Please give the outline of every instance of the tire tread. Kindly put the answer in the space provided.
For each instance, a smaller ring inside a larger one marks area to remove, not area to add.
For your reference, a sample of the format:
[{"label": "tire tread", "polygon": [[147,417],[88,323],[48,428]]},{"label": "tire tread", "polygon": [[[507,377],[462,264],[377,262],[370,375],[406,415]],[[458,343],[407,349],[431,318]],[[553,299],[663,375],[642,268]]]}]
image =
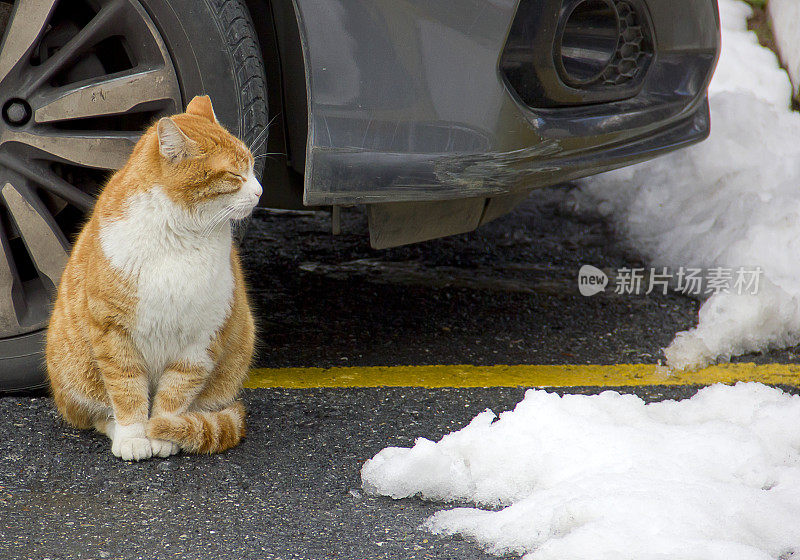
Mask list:
[{"label": "tire tread", "polygon": [[[241,109],[239,137],[249,145],[268,123],[268,114],[266,76],[261,50],[249,11],[243,0],[207,0],[219,18],[227,48],[235,64],[234,76],[237,82],[236,87],[239,92]],[[260,158],[256,163],[256,174],[260,176],[264,166],[264,159]],[[266,153],[266,141],[254,155]]]}]

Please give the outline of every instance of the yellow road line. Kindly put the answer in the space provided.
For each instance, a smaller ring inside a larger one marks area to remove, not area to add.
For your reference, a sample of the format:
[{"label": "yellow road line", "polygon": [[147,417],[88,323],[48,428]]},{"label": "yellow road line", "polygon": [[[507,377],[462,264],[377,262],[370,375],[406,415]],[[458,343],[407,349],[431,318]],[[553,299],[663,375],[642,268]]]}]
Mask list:
[{"label": "yellow road line", "polygon": [[463,365],[349,367],[317,368],[275,368],[253,369],[245,388],[306,388],[325,387],[332,388],[392,386],[401,387],[513,387],[517,386],[542,387],[670,385],[729,383],[740,381],[756,381],[768,384],[800,385],[800,365],[736,363],[713,366],[695,372],[671,374],[665,367],[648,364],[588,365],[505,365],[485,366]]}]

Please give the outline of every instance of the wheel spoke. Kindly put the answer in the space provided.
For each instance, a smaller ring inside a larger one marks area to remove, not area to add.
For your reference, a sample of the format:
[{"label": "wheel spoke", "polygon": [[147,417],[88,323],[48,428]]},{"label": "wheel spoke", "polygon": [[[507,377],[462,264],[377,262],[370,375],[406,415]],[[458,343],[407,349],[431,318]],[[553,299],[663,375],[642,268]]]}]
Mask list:
[{"label": "wheel spoke", "polygon": [[19,319],[25,306],[24,299],[21,289],[21,285],[11,253],[11,249],[5,234],[0,228],[0,270],[0,332],[6,335],[19,332],[20,328],[20,323]]},{"label": "wheel spoke", "polygon": [[78,33],[39,66],[31,68],[25,83],[21,85],[19,97],[28,98],[38,88],[85,50],[113,33],[113,23],[117,21],[118,8],[123,4],[118,0],[104,4],[99,11]]},{"label": "wheel spoke", "polygon": [[49,283],[48,290],[55,291],[68,258],[69,244],[64,237],[56,223],[41,201],[32,196],[25,191],[19,190],[10,183],[6,182],[0,193],[11,216],[24,242],[36,269]]},{"label": "wheel spoke", "polygon": [[24,161],[9,154],[0,154],[0,166],[5,166],[34,182],[46,190],[58,196],[85,212],[89,211],[94,205],[96,199],[63,179],[49,169],[30,161]]},{"label": "wheel spoke", "polygon": [[132,133],[108,131],[96,132],[68,132],[52,131],[47,134],[33,134],[25,132],[16,133],[10,141],[22,143],[50,156],[44,156],[54,161],[63,161],[77,165],[98,169],[119,169],[124,165],[140,135]]},{"label": "wheel spoke", "polygon": [[30,53],[34,45],[44,32],[48,20],[55,6],[57,0],[17,0],[15,7],[7,27],[0,50],[0,82],[4,80],[9,73],[26,55]]},{"label": "wheel spoke", "polygon": [[89,212],[93,207],[96,201],[95,198],[64,180],[49,169],[41,169],[37,170],[31,169],[27,176],[46,190],[60,197],[82,211]]},{"label": "wheel spoke", "polygon": [[173,88],[172,82],[163,68],[158,68],[135,72],[131,72],[113,77],[93,80],[88,83],[80,83],[57,89],[37,100],[32,100],[35,109],[34,118],[37,123],[41,123],[128,113],[142,106],[174,99],[177,93]]}]

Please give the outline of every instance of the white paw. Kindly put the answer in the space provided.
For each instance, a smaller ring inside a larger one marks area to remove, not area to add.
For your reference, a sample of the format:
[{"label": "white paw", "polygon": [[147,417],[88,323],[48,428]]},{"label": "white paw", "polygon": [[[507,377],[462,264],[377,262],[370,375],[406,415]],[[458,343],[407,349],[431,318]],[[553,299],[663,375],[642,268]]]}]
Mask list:
[{"label": "white paw", "polygon": [[114,440],[112,444],[112,453],[116,456],[128,461],[137,461],[149,458],[153,455],[150,440],[145,437],[141,438],[123,438],[121,437]]},{"label": "white paw", "polygon": [[175,454],[180,451],[179,445],[170,441],[158,439],[152,439],[151,437],[150,442],[152,451],[152,455],[164,458]]},{"label": "white paw", "polygon": [[117,424],[112,441],[112,453],[126,461],[147,459],[151,457],[153,453],[150,441],[145,435],[145,428],[143,423],[125,425]]}]

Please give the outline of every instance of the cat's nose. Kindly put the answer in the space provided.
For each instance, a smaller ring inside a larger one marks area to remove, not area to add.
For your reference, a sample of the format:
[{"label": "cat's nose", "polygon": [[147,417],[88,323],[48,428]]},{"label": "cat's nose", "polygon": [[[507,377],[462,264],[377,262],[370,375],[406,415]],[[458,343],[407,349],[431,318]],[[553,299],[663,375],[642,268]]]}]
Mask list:
[{"label": "cat's nose", "polygon": [[263,190],[261,185],[259,181],[255,177],[251,177],[249,181],[250,190],[253,196],[257,199],[262,195]]}]

